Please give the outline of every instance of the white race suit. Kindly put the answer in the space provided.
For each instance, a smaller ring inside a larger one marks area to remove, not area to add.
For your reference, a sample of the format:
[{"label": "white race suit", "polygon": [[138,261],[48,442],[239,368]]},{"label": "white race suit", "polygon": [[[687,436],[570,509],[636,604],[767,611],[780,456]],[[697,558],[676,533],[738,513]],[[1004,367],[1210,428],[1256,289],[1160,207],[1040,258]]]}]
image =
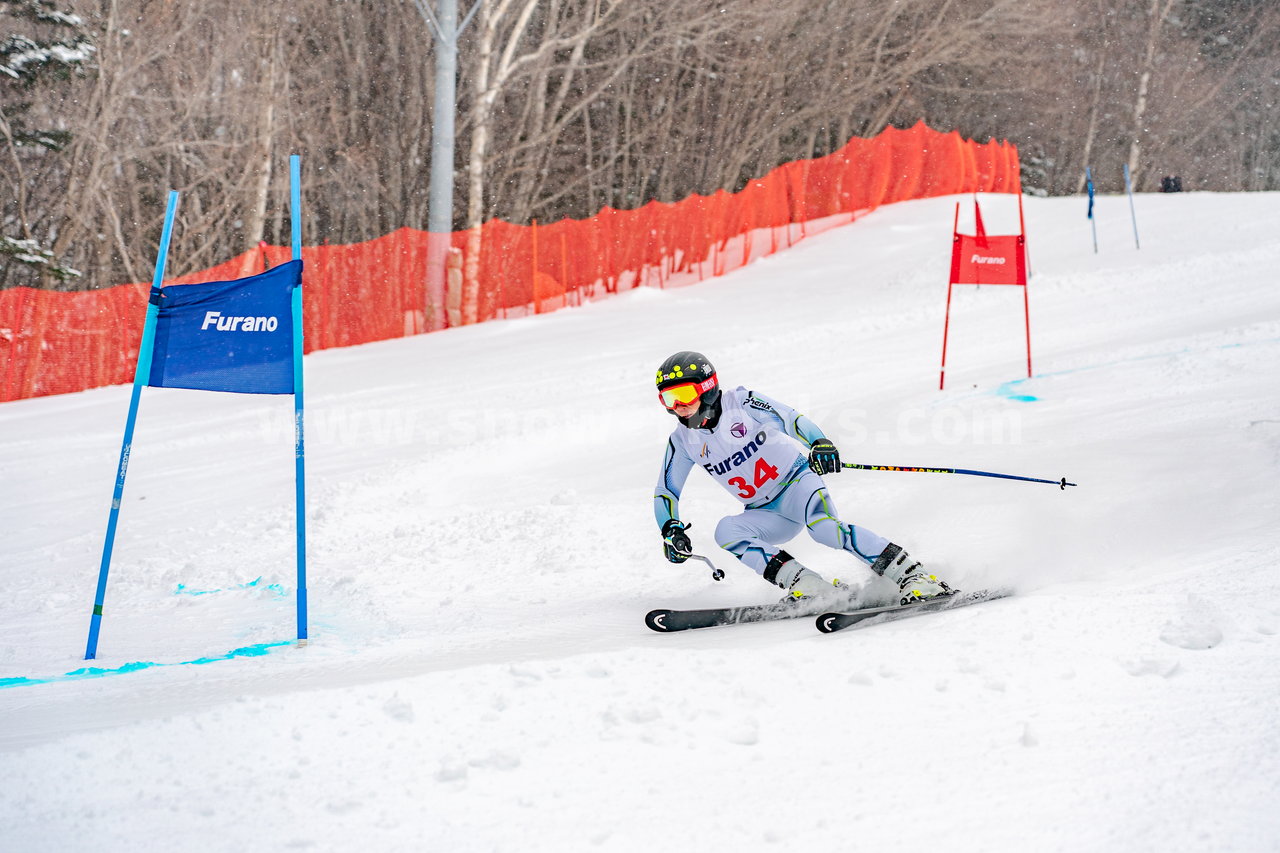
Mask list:
[{"label": "white race suit", "polygon": [[772,583],[765,570],[781,548],[804,528],[816,542],[852,554],[871,566],[891,542],[868,529],[841,521],[822,479],[809,468],[806,456],[797,451],[796,441],[807,448],[825,435],[813,422],[788,406],[741,386],[721,393],[721,414],[713,429],[699,429],[679,425],[670,435],[654,497],[655,517],[660,528],[670,519],[678,519],[679,499],[690,470],[697,464],[745,505],[742,513],[721,519],[714,532],[718,544]]}]

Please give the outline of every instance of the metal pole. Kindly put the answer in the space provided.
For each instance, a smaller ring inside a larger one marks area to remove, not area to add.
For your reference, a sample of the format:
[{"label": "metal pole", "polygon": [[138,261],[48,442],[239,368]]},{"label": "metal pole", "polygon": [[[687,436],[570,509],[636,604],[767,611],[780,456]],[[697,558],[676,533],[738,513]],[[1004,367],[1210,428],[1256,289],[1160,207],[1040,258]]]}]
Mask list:
[{"label": "metal pole", "polygon": [[428,245],[427,249],[424,315],[428,332],[443,329],[446,323],[445,286],[447,275],[447,257],[453,228],[453,189],[458,37],[470,22],[484,0],[477,0],[460,25],[457,20],[457,0],[437,0],[438,12],[433,12],[426,0],[412,0],[433,35],[435,46],[435,70],[431,144],[431,161],[428,194]]},{"label": "metal pole", "polygon": [[1127,163],[1123,165],[1126,190],[1128,195],[1131,212],[1131,216],[1135,240],[1135,248],[1140,250],[1140,246],[1132,186],[1129,167]]},{"label": "metal pole", "polygon": [[457,0],[439,0],[434,23],[427,15],[426,7],[419,3],[419,10],[432,26],[435,37],[435,93],[432,116],[431,159],[428,205],[428,243],[425,317],[428,331],[434,331],[445,328],[446,314],[444,309],[447,253],[452,232],[454,188],[453,184],[457,69]]},{"label": "metal pole", "polygon": [[154,334],[158,313],[158,296],[162,284],[179,193],[172,190],[169,195],[151,294],[146,314],[122,445],[113,497],[100,565],[100,571],[84,660],[95,660],[109,570],[136,420],[142,387],[147,384],[151,369],[154,344]]}]

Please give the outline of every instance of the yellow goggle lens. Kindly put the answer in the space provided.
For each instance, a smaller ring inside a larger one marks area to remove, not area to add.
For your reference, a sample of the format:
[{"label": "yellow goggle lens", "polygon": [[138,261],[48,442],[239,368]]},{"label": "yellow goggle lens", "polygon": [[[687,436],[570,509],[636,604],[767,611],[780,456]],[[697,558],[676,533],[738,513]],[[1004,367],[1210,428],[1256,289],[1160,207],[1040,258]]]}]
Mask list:
[{"label": "yellow goggle lens", "polygon": [[693,402],[699,397],[700,393],[695,383],[688,383],[660,390],[659,397],[663,404],[669,409],[678,404],[688,405]]}]

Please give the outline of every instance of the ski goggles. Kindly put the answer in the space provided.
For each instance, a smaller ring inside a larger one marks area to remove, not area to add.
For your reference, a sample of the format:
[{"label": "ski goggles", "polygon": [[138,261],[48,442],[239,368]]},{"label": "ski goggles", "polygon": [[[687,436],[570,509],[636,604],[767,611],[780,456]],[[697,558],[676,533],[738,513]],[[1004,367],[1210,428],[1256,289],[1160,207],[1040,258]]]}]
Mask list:
[{"label": "ski goggles", "polygon": [[659,389],[658,395],[660,400],[667,409],[672,409],[677,405],[690,405],[700,397],[703,393],[716,387],[718,383],[717,376],[714,374],[702,382],[698,383],[690,382]]}]

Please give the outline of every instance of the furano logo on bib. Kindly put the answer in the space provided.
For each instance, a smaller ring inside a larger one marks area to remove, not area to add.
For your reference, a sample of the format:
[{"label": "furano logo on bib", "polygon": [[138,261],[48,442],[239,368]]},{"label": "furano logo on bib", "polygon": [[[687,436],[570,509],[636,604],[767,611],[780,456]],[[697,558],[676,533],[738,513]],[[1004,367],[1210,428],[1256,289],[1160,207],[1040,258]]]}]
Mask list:
[{"label": "furano logo on bib", "polygon": [[239,317],[235,316],[227,317],[216,311],[206,311],[201,330],[208,330],[212,324],[216,331],[273,332],[278,329],[278,318],[274,316]]},{"label": "furano logo on bib", "polygon": [[703,468],[712,474],[724,474],[742,464],[754,454],[766,442],[766,432],[762,430],[740,450],[736,452],[731,456],[715,464],[704,464]]},{"label": "furano logo on bib", "polygon": [[972,255],[971,263],[982,264],[995,264],[1002,265],[1006,263],[1006,258],[1002,257],[997,257],[983,256],[976,254]]}]

